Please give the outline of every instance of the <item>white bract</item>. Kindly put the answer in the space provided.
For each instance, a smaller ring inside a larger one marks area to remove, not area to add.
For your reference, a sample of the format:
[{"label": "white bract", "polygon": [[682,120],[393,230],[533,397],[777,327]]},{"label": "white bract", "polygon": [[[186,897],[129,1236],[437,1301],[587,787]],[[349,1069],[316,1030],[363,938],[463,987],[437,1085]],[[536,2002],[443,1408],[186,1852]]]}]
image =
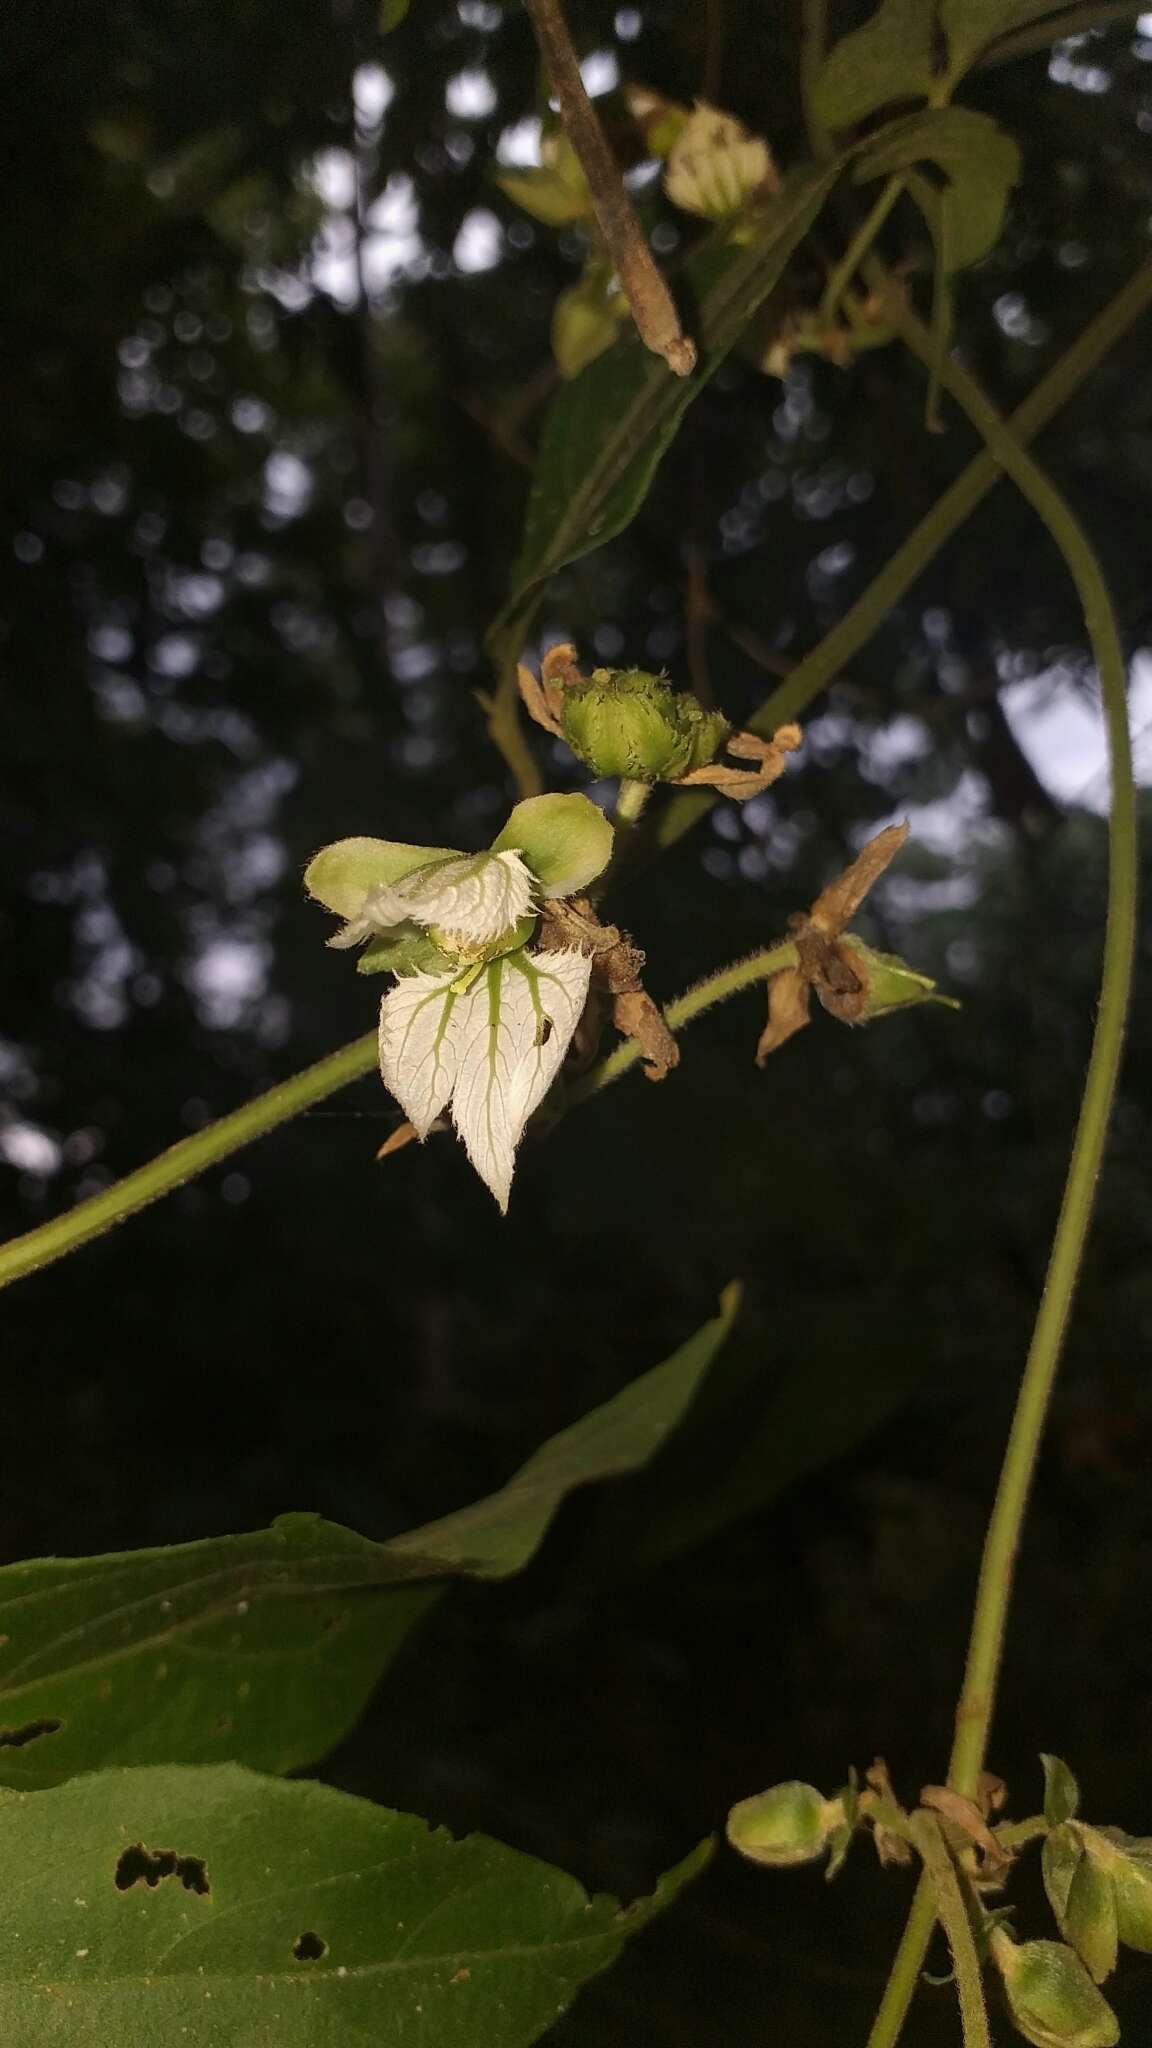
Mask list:
[{"label": "white bract", "polygon": [[447,1107],[474,1167],[506,1213],[516,1150],[529,1117],[539,1105],[558,1071],[584,1007],[591,969],[590,957],[572,949],[532,955],[523,950],[490,962],[462,992],[458,977],[417,974],[402,977],[381,1004],[379,1041],[381,1073],[422,1140]]},{"label": "white bract", "polygon": [[390,884],[380,884],[366,893],[361,910],[328,943],[336,947],[350,947],[375,933],[384,934],[407,920],[435,933],[444,952],[461,955],[482,951],[489,943],[503,936],[535,907],[535,880],[518,852],[508,851],[437,860]]},{"label": "white bract", "polygon": [[613,829],[598,808],[580,794],[530,798],[517,805],[490,850],[475,855],[367,838],[344,839],[320,851],[305,872],[306,889],[345,922],[330,944],[348,948],[368,940],[360,970],[390,972],[398,978],[381,1003],[379,1045],[382,1076],[422,1140],[447,1109],[473,1164],[505,1212],[518,1142],[560,1068],[586,1002],[592,961],[578,950],[532,953],[528,945],[541,901],[577,894],[605,868],[612,850]]}]

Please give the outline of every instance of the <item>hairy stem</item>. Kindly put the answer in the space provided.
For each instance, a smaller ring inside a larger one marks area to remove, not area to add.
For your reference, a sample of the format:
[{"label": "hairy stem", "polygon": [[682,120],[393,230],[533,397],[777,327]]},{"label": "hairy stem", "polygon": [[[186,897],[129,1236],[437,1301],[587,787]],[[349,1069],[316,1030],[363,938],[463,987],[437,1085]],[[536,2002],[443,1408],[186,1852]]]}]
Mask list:
[{"label": "hairy stem", "polygon": [[696,348],[684,334],[672,296],[655,262],[605,135],[586,91],[559,0],[525,0],[559,106],[564,127],[584,171],[605,245],[631,310],[640,339],[679,376],[689,375],[696,364]]},{"label": "hairy stem", "polygon": [[[796,950],[792,942],[786,942],[756,953],[721,970],[697,984],[667,1006],[663,1013],[665,1023],[674,1034],[711,1007],[795,964]],[[568,1106],[581,1102],[618,1079],[644,1057],[639,1041],[628,1038],[569,1087],[567,1095]]]},{"label": "hairy stem", "polygon": [[[941,383],[981,433],[990,453],[1037,512],[1062,553],[1078,592],[1099,676],[1111,767],[1108,900],[1099,1007],[1071,1158],[1042,1294],[985,1540],[949,1769],[948,1785],[970,1799],[976,1793],[993,1713],[1016,1561],[1031,1485],[1091,1216],[1120,1064],[1131,986],[1135,942],[1138,869],[1137,822],[1123,652],[1101,567],[1078,521],[1054,486],[1021,446],[974,379],[953,361],[941,366]],[[890,2048],[897,2041],[918,1979],[935,1915],[932,1894],[920,1886],[868,2048]],[[913,314],[903,308],[899,322],[908,345],[926,362],[932,362],[932,341]]]},{"label": "hairy stem", "polygon": [[[747,723],[764,737],[802,712],[871,637],[939,551],[1004,474],[1005,466],[997,453],[987,446],[947,489],[831,632],[800,662]],[[1080,335],[1008,421],[1007,431],[1018,448],[1048,423],[1121,336],[1152,303],[1152,262],[1150,258]],[[661,848],[674,843],[710,809],[715,797],[684,791],[675,797],[658,824],[657,840]]]},{"label": "hairy stem", "polygon": [[378,1055],[375,1032],[358,1039],[163,1152],[151,1162],[63,1214],[0,1246],[0,1288],[76,1249],[373,1068]]},{"label": "hairy stem", "polygon": [[[377,1064],[376,1032],[356,1040],[159,1155],[149,1163],[69,1211],[0,1246],[0,1288],[31,1273],[78,1248],[368,1071]],[[795,962],[795,947],[787,942],[722,969],[672,1002],[664,1016],[671,1030],[681,1029],[709,1008]],[[638,1041],[629,1039],[583,1077],[569,1092],[568,1103],[585,1100],[636,1065],[643,1055]]]},{"label": "hairy stem", "polygon": [[923,1861],[926,1882],[931,1888],[935,1914],[944,1930],[951,1956],[961,2018],[964,2048],[992,2048],[980,1963],[962,1884],[938,1820],[931,1814],[921,1810],[911,1815],[911,1835]]}]

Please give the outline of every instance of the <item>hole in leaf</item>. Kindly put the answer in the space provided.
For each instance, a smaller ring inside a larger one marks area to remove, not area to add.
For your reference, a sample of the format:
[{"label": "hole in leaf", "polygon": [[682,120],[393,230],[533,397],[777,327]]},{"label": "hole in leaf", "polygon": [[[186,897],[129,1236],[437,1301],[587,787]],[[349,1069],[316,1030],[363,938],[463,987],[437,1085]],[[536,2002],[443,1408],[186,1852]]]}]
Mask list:
[{"label": "hole in leaf", "polygon": [[118,1890],[125,1891],[141,1881],[153,1889],[164,1879],[176,1876],[185,1889],[206,1897],[210,1890],[205,1860],[194,1856],[183,1856],[169,1849],[151,1851],[140,1842],[124,1850],[117,1861],[114,1881]]},{"label": "hole in leaf", "polygon": [[313,1961],[321,1959],[327,1952],[329,1946],[316,1932],[308,1930],[301,1933],[293,1944],[292,1953],[297,1961]]},{"label": "hole in leaf", "polygon": [[42,1737],[59,1731],[64,1724],[59,1718],[44,1717],[13,1729],[0,1729],[0,1749],[18,1749]]}]

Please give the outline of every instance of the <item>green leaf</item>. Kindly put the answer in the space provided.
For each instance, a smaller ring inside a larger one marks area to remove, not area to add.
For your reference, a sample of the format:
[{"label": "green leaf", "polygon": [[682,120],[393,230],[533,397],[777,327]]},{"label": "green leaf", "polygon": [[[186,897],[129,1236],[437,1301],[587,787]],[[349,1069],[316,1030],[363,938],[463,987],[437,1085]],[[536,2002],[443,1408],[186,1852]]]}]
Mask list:
[{"label": "green leaf", "polygon": [[232,1767],[195,1770],[174,1767],[100,1773],[36,1795],[0,1793],[6,1904],[0,1946],[0,2036],[16,2048],[146,2048],[187,2040],[203,2048],[411,2048],[522,2048],[544,2033],[584,1981],[613,1961],[627,1939],[667,1906],[708,1859],[708,1843],[663,1877],[653,1894],[623,1911],[612,1897],[592,1898],[564,1872],[477,1834],[459,1842],[423,1822],[311,1782],[284,1783]]},{"label": "green leaf", "polygon": [[416,846],[368,837],[352,837],[330,844],[314,856],[305,869],[304,884],[308,893],[330,910],[348,920],[358,915],[367,891],[380,886],[392,884],[432,862],[462,857],[452,849]]},{"label": "green leaf", "polygon": [[490,638],[518,638],[539,588],[555,571],[612,538],[634,518],[684,414],[776,284],[787,261],[816,218],[840,171],[835,164],[817,169],[807,167],[790,176],[764,216],[764,238],[752,246],[735,246],[718,236],[709,239],[686,263],[678,289],[684,305],[693,308],[688,323],[699,348],[697,367],[689,378],[677,377],[630,332],[566,386],[553,403],[545,426],[528,508],[524,540],[509,600],[490,631]]},{"label": "green leaf", "polygon": [[858,154],[854,175],[859,183],[886,176],[927,160],[937,165],[948,181],[942,193],[935,191],[924,178],[908,182],[932,229],[937,248],[949,270],[963,268],[987,253],[999,237],[1010,191],[1020,175],[1021,159],[1016,143],[990,117],[962,108],[953,107],[910,116],[887,126]]},{"label": "green leaf", "polygon": [[259,1533],[78,1560],[49,1559],[5,1567],[0,1578],[0,1783],[34,1788],[112,1763],[203,1762],[240,1758],[266,1770],[283,1771],[312,1762],[332,1747],[357,1715],[380,1672],[438,1592],[420,1569],[350,1531],[311,1515],[291,1515]]},{"label": "green leaf", "polygon": [[389,972],[399,975],[418,972],[445,973],[453,964],[424,930],[408,920],[384,934],[369,940],[357,958],[357,972],[366,975]]},{"label": "green leaf", "polygon": [[581,793],[540,795],[517,803],[491,850],[519,850],[547,896],[562,898],[578,893],[605,869],[611,856],[614,836],[613,827],[598,806]]},{"label": "green leaf", "polygon": [[1041,1939],[1016,1946],[1005,1939],[993,1940],[993,1953],[1002,1978],[1013,2025],[1036,2048],[1114,2048],[1120,2037],[1116,2016],[1070,1947]]},{"label": "green leaf", "polygon": [[1064,1822],[1054,1827],[1044,1840],[1042,1850],[1043,1879],[1048,1900],[1058,1924],[1062,1927],[1072,1882],[1084,1854],[1080,1828],[1075,1824]]},{"label": "green leaf", "polygon": [[1043,1752],[1040,1759],[1043,1767],[1045,1788],[1044,1815],[1050,1827],[1054,1828],[1075,1816],[1079,1808],[1080,1794],[1077,1781],[1068,1766],[1057,1756]]},{"label": "green leaf", "polygon": [[47,1559],[0,1569],[0,1783],[33,1789],[113,1763],[210,1763],[233,1757],[267,1770],[284,1771],[313,1763],[345,1733],[408,1632],[453,1575],[504,1576],[526,1565],[563,1497],[576,1487],[633,1471],[649,1458],[680,1423],[732,1323],[738,1296],[729,1289],[720,1313],[669,1359],[545,1444],[503,1489],[456,1514],[381,1546],[312,1514],[286,1515],[265,1532],[80,1560]]},{"label": "green leaf", "polygon": [[836,43],[819,71],[812,96],[813,110],[822,125],[834,130],[850,127],[876,109],[899,99],[927,97],[934,86],[933,11],[929,0],[884,0],[864,26]]},{"label": "green leaf", "polygon": [[1060,10],[1053,0],[939,0],[939,22],[949,45],[949,79],[955,81],[985,48],[1016,30],[1048,16],[1052,16],[1051,33],[1054,42],[1061,36]]},{"label": "green leaf", "polygon": [[410,0],[380,0],[378,27],[380,35],[387,35],[405,19],[409,10]]},{"label": "green leaf", "polygon": [[1061,1924],[1061,1933],[1078,1954],[1096,1983],[1102,1983],[1115,1969],[1118,1949],[1117,1907],[1111,1880],[1088,1852],[1081,1857],[1072,1878]]},{"label": "green leaf", "polygon": [[734,1284],[725,1289],[719,1315],[691,1337],[671,1358],[571,1427],[549,1440],[500,1493],[388,1545],[393,1555],[418,1554],[425,1562],[440,1557],[453,1559],[451,1569],[463,1569],[480,1578],[501,1578],[519,1569],[534,1552],[562,1497],[590,1478],[621,1477],[647,1463],[682,1420],[707,1369],[729,1333],[740,1302],[740,1288]]}]

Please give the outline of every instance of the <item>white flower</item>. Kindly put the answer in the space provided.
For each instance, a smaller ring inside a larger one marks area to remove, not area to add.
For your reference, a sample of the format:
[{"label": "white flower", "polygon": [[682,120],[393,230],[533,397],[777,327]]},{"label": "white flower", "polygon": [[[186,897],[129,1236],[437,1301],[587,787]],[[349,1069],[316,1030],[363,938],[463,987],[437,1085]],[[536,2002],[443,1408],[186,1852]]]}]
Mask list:
[{"label": "white flower", "polygon": [[422,1140],[437,1117],[450,1104],[452,1119],[474,1167],[506,1214],[517,1146],[527,1122],[556,1076],[584,1007],[591,970],[591,958],[573,949],[537,954],[513,952],[491,962],[462,990],[459,975],[412,974],[402,977],[381,1003],[379,1045],[382,1076]]},{"label": "white flower", "polygon": [[462,953],[487,947],[534,909],[535,880],[517,850],[456,856],[431,862],[396,881],[371,888],[365,894],[359,911],[328,943],[336,947],[352,947],[373,933],[384,933],[407,921],[434,931],[445,952]]}]

